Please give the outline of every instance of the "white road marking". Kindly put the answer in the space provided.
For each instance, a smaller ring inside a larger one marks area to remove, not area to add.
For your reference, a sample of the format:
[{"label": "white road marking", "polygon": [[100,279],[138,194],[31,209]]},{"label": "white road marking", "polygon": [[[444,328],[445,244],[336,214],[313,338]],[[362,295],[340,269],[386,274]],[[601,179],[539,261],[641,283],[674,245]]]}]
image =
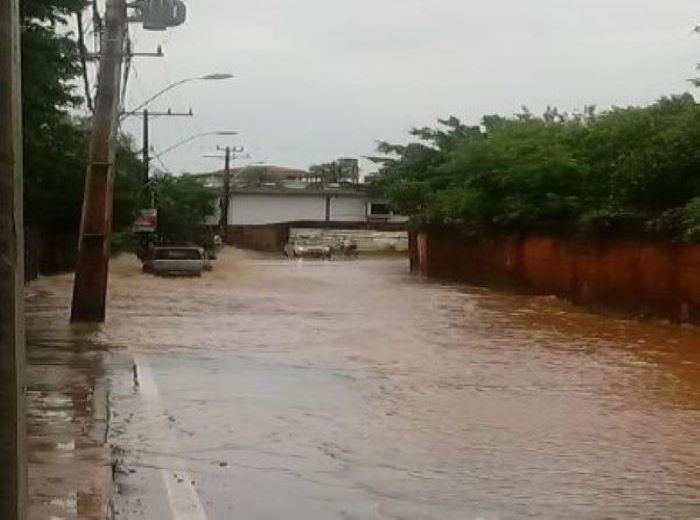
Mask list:
[{"label": "white road marking", "polygon": [[173,454],[167,457],[161,457],[161,468],[161,474],[168,496],[169,504],[174,520],[208,520],[199,497],[193,485],[194,480],[187,470],[185,461],[177,456],[179,452],[177,442],[165,416],[160,394],[147,358],[136,354],[133,359],[137,366],[141,393],[146,411],[152,420],[151,429],[154,439],[158,439],[159,447],[163,452]]}]

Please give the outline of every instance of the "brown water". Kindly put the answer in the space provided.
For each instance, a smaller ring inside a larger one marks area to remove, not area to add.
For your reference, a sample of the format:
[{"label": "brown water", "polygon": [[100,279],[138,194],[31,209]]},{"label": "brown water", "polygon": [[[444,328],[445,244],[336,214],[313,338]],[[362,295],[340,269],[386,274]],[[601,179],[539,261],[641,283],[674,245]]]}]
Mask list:
[{"label": "brown water", "polygon": [[[182,430],[206,423],[208,432],[182,436],[181,448],[195,467],[210,518],[228,518],[217,505],[236,494],[224,482],[253,482],[246,495],[273,490],[300,506],[325,500],[332,514],[307,513],[305,517],[332,518],[700,518],[700,331],[661,323],[641,323],[586,313],[554,299],[523,297],[410,277],[404,258],[337,262],[295,262],[228,252],[219,260],[214,271],[197,280],[171,280],[142,276],[131,258],[113,262],[108,323],[101,329],[80,335],[81,340],[151,356],[164,397]],[[33,327],[47,329],[65,319],[70,278],[60,277],[38,283],[47,297],[35,303]],[[231,463],[246,461],[224,474],[196,466],[207,449]],[[258,513],[261,500],[238,501],[241,518],[275,518]],[[126,449],[146,451],[145,435],[128,440]],[[255,462],[270,459],[277,469],[262,470]],[[187,406],[195,394],[200,407]],[[68,328],[52,327],[58,337]],[[282,479],[280,469],[294,469]],[[116,410],[131,406],[126,399]]]}]

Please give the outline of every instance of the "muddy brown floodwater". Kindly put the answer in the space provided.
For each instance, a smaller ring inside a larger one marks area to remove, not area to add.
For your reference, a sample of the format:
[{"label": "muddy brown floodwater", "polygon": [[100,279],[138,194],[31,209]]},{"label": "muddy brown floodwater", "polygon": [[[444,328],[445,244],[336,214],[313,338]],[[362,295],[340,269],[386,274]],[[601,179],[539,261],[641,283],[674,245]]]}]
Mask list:
[{"label": "muddy brown floodwater", "polygon": [[[123,455],[125,468],[117,507],[121,518],[165,518],[177,489],[159,490],[160,476],[169,472],[198,497],[207,518],[341,518],[435,519],[578,518],[700,518],[700,331],[664,323],[641,323],[587,313],[557,300],[503,294],[483,289],[432,282],[410,275],[405,258],[328,262],[296,262],[227,251],[212,272],[197,280],[159,279],[141,275],[133,259],[113,262],[108,323],[100,331],[86,332],[89,341],[146,363],[159,396],[144,408],[142,390],[130,383],[130,363],[117,361],[113,384],[113,441]],[[41,281],[43,291],[68,295],[69,277]],[[61,308],[46,319],[65,319],[67,297],[54,299]],[[187,483],[178,475],[187,470]]]}]

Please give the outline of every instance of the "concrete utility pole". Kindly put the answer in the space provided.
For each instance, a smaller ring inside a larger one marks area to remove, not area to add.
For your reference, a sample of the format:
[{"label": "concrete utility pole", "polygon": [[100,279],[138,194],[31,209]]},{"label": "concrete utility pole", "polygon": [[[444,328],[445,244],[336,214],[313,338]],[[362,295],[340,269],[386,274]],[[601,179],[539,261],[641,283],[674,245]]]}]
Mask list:
[{"label": "concrete utility pole", "polygon": [[78,261],[75,278],[71,317],[71,322],[103,322],[105,318],[113,199],[114,166],[118,128],[122,62],[127,50],[125,45],[127,22],[142,23],[144,29],[161,31],[181,25],[186,20],[186,7],[182,0],[147,0],[131,3],[128,7],[137,10],[137,15],[127,17],[127,0],[107,0],[105,21],[100,59],[100,66],[86,178],[79,244]]},{"label": "concrete utility pole", "polygon": [[220,226],[221,230],[220,234],[224,243],[227,243],[227,236],[229,216],[230,194],[230,174],[231,156],[232,150],[230,146],[225,147],[225,163],[223,185],[223,190],[221,218]]},{"label": "concrete utility pole", "polygon": [[[227,237],[230,201],[231,195],[231,162],[236,158],[235,154],[244,152],[244,148],[239,146],[235,147],[227,146],[225,147],[217,146],[217,150],[226,152],[224,154],[225,161],[221,207],[221,213],[219,226],[220,228],[220,234],[225,243]],[[204,155],[207,157],[221,157],[221,155]]]},{"label": "concrete utility pole", "polygon": [[101,60],[89,153],[79,242],[78,261],[75,278],[71,317],[71,322],[103,322],[105,318],[112,211],[115,153],[119,112],[122,59],[124,54],[127,17],[125,0],[107,0],[105,26],[102,42]]},{"label": "concrete utility pole", "polygon": [[142,147],[143,145],[142,156],[144,170],[143,183],[145,189],[148,189],[149,184],[150,162],[150,133],[149,110],[144,108],[143,113],[143,131],[142,136],[143,138]]},{"label": "concrete utility pole", "polygon": [[20,29],[18,0],[0,0],[0,518],[10,520],[23,520],[26,516],[27,488],[25,415],[24,396],[24,370],[25,358],[23,293],[24,289],[23,268],[23,224],[21,106]]},{"label": "concrete utility pole", "polygon": [[142,158],[144,171],[143,178],[143,186],[148,189],[150,177],[150,164],[151,160],[150,153],[150,117],[193,117],[194,113],[191,108],[188,112],[174,112],[170,109],[165,112],[153,112],[145,108],[142,112],[133,111],[122,114],[122,116],[127,115],[142,115],[143,119],[142,142]]}]

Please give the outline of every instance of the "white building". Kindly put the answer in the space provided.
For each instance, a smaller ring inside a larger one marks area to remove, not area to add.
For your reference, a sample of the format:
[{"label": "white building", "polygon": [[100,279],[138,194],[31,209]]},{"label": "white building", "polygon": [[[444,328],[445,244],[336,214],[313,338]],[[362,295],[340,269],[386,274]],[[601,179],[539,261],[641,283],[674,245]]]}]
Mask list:
[{"label": "white building", "polygon": [[321,190],[303,190],[274,188],[262,189],[242,189],[232,191],[229,206],[229,226],[243,226],[273,224],[289,222],[334,222],[343,223],[378,222],[399,223],[406,222],[405,218],[393,216],[384,201],[372,198],[362,191],[336,190],[331,189]]}]

